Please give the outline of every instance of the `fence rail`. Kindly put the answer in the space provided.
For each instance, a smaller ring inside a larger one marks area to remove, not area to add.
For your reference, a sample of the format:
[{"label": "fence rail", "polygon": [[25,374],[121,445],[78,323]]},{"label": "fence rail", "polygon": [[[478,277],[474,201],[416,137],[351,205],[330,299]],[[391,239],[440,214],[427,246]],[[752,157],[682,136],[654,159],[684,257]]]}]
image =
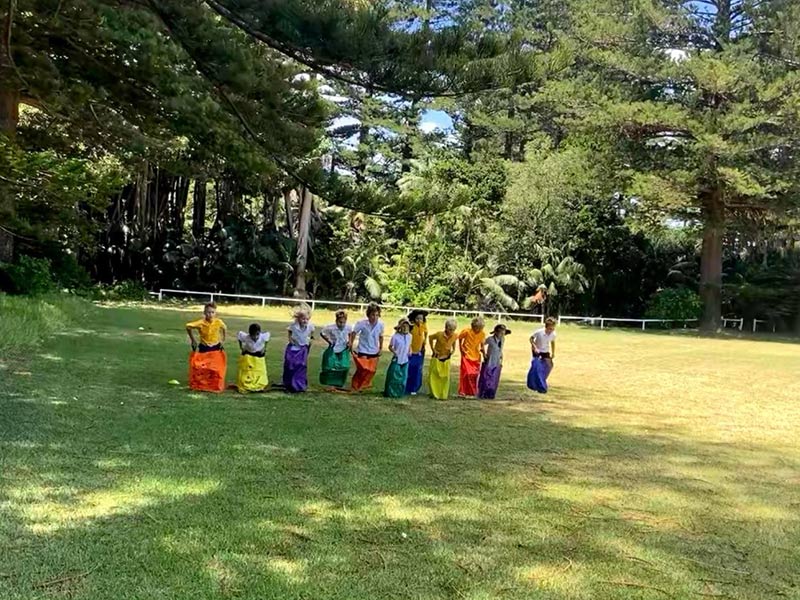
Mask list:
[{"label": "fence rail", "polygon": [[[162,301],[165,295],[196,296],[207,298],[212,302],[220,298],[242,299],[260,301],[261,306],[266,306],[267,302],[275,302],[293,304],[307,304],[314,310],[317,305],[336,307],[356,307],[362,312],[366,309],[367,303],[327,300],[303,299],[275,296],[268,296],[169,289],[164,288],[150,294]],[[386,304],[381,304],[382,308],[404,311],[419,310],[424,310],[430,313],[455,316],[461,315],[474,316],[494,316],[499,323],[503,318],[534,319],[543,322],[545,315],[500,311],[492,311],[440,309],[429,307],[405,306]],[[599,323],[601,329],[605,329],[606,324],[619,323],[640,324],[642,331],[646,330],[648,324],[669,324],[680,323],[685,329],[689,324],[698,322],[697,319],[678,320],[674,319],[643,319],[581,316],[558,316],[558,322],[584,322],[593,325]],[[731,319],[724,320],[739,323],[739,329],[742,330],[744,319]]]},{"label": "fence rail", "polygon": [[[753,322],[752,329],[753,333],[757,333],[758,325],[761,324],[767,324],[770,322],[766,320],[754,319]],[[772,332],[775,333],[776,331],[776,326],[774,323],[772,327]]]}]

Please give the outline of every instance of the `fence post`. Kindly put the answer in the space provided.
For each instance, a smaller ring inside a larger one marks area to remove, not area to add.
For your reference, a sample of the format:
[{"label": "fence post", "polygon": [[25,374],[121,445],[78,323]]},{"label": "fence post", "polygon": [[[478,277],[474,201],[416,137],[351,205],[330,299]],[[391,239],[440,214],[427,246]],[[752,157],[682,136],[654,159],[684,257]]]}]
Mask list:
[{"label": "fence post", "polygon": [[601,330],[604,329],[604,320],[602,317],[600,320],[600,324]]},{"label": "fence post", "polygon": [[645,331],[646,329],[646,322],[644,319],[642,322],[642,331]]},{"label": "fence post", "polygon": [[739,327],[739,328],[740,333],[743,329],[744,322],[744,318],[741,318],[740,320]]},{"label": "fence post", "polygon": [[312,313],[315,309],[315,302],[313,299],[311,302],[311,307]]},{"label": "fence post", "polygon": [[210,302],[214,303],[214,293],[211,293],[210,296]]},{"label": "fence post", "polygon": [[163,289],[159,289],[158,296],[158,300],[161,301],[163,300]]},{"label": "fence post", "polygon": [[757,325],[758,320],[757,319],[753,319],[753,327],[752,329],[753,333],[756,333]]},{"label": "fence post", "polygon": [[[560,327],[561,323],[561,315],[559,315],[558,318],[558,324]],[[543,319],[543,314],[542,317]]]},{"label": "fence post", "polygon": [[266,298],[262,297],[261,300],[261,306],[264,307],[265,307],[266,303]]}]

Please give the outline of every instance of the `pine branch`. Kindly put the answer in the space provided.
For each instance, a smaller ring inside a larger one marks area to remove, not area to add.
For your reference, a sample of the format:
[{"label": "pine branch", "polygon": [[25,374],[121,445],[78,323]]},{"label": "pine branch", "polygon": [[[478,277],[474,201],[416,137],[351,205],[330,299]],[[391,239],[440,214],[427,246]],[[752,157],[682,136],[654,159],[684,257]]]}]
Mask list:
[{"label": "pine branch", "polygon": [[368,85],[379,91],[401,95],[403,92],[383,86],[356,80],[333,70],[330,63],[309,57],[299,49],[278,41],[255,29],[229,9],[215,0],[204,0],[205,4],[221,17],[250,36],[260,41],[269,47],[287,57],[292,59],[325,76],[348,84],[363,87]]}]

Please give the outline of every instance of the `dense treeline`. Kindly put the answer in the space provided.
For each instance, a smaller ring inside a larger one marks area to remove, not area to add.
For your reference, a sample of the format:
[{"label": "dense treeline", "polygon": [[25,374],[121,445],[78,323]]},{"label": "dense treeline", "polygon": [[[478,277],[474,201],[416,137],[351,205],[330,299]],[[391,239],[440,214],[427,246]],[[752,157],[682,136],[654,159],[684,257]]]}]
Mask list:
[{"label": "dense treeline", "polygon": [[[373,298],[419,305],[499,307],[530,310],[533,295],[545,301],[537,310],[601,315],[682,318],[703,315],[705,327],[717,328],[723,313],[769,320],[783,330],[800,331],[799,147],[800,143],[800,7],[789,0],[673,2],[535,2],[445,1],[327,2],[136,2],[20,0],[4,9],[0,69],[0,285],[21,292],[57,285],[73,289],[132,281],[149,288],[169,287],[338,298]],[[451,116],[453,127],[419,127],[433,108]]]}]

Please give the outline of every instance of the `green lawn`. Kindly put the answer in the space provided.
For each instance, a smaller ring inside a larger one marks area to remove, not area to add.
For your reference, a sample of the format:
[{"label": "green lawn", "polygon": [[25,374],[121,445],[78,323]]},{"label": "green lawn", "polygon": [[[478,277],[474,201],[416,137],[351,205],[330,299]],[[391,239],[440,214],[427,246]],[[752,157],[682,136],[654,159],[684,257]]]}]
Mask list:
[{"label": "green lawn", "polygon": [[[524,387],[530,325],[514,324],[498,402],[413,400],[389,401],[379,397],[322,394],[202,395],[166,383],[175,377],[185,384],[187,346],[182,328],[190,313],[162,309],[102,308],[78,325],[66,328],[25,357],[0,358],[0,599],[340,599],[413,598],[417,599],[800,598],[800,346],[783,343],[563,327],[559,331],[559,351],[548,396],[537,396]],[[284,329],[288,311],[221,307],[221,315],[234,332],[256,314],[274,334]],[[271,345],[268,359],[271,379],[279,378],[282,341]],[[321,349],[312,354],[311,379],[315,384]],[[313,321],[322,326],[331,315],[316,313]]]}]

